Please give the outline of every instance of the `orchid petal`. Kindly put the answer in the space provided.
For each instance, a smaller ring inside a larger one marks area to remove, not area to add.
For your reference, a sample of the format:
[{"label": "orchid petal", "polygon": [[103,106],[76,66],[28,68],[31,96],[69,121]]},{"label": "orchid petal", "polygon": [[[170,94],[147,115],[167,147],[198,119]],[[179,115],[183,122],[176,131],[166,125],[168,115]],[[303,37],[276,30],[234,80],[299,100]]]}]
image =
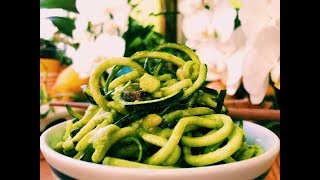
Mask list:
[{"label": "orchid petal", "polygon": [[84,0],[77,0],[76,2],[76,6],[80,14],[84,16],[88,17],[89,21],[90,21],[94,24],[99,24],[103,23],[107,20],[112,19],[111,16],[113,16],[114,17],[116,13],[121,14],[128,18],[131,7],[127,2],[127,0],[116,0],[118,1],[110,0],[90,0],[92,1]]},{"label": "orchid petal", "polygon": [[[110,20],[117,29],[118,27],[119,33],[119,35],[122,36],[128,29],[128,19],[130,14],[131,8],[131,7],[127,2],[127,0],[118,0],[116,1],[112,0],[108,0],[104,2],[105,10],[106,12],[111,14],[112,16],[112,18]],[[109,25],[107,24],[109,23],[105,22],[105,26]]]},{"label": "orchid petal", "polygon": [[78,43],[81,43],[87,41],[93,41],[94,39],[94,34],[90,33],[92,32],[87,31],[88,26],[89,22],[88,18],[86,16],[80,15],[79,15],[75,21],[75,28],[72,33],[73,40]]},{"label": "orchid petal", "polygon": [[246,57],[247,53],[248,52],[246,47],[242,47],[225,60],[225,61],[227,65],[227,72],[228,72],[226,85],[227,93],[227,94],[232,96],[233,95],[235,94],[241,83],[242,71],[242,64],[243,64]]},{"label": "orchid petal", "polygon": [[198,46],[200,46],[201,42],[196,40],[191,40],[187,39],[185,43],[187,46],[193,49],[197,49]]},{"label": "orchid petal", "polygon": [[116,57],[123,57],[125,52],[125,40],[121,37],[113,35],[103,34],[101,34],[96,40],[95,44],[97,52],[99,55],[100,56],[109,57],[107,58]]},{"label": "orchid petal", "polygon": [[94,35],[91,33],[85,30],[79,29],[77,29],[77,28],[73,30],[72,34],[73,36],[73,40],[78,43],[88,42],[89,41],[93,41],[94,39]]},{"label": "orchid petal", "polygon": [[230,40],[235,46],[237,48],[239,48],[245,45],[246,43],[246,38],[244,32],[242,28],[242,26],[241,26],[237,28],[236,28],[231,35]]},{"label": "orchid petal", "polygon": [[276,26],[280,31],[280,16],[277,20],[276,18]]},{"label": "orchid petal", "polygon": [[213,41],[210,42],[204,43],[200,43],[196,49],[196,52],[200,59],[202,63],[210,64],[214,64],[218,61],[217,60],[222,58],[223,56],[223,55],[216,47]]},{"label": "orchid petal", "polygon": [[90,76],[93,66],[93,64],[97,56],[94,42],[87,42],[85,43],[81,43],[78,48],[76,53],[74,56],[73,61],[74,69],[78,74],[80,78],[86,78]]},{"label": "orchid petal", "polygon": [[205,4],[204,5],[203,0],[180,0],[178,4],[178,10],[182,15],[187,16],[188,16],[197,12],[198,11],[199,11],[204,8]]},{"label": "orchid petal", "polygon": [[115,35],[122,36],[128,29],[128,22],[129,14],[117,13],[116,12],[112,19],[108,19],[104,22],[103,27],[103,32],[111,35]]},{"label": "orchid petal", "polygon": [[205,5],[208,5],[210,9],[214,9],[213,10],[217,7],[218,4],[224,1],[227,1],[225,0],[203,0]]},{"label": "orchid petal", "polygon": [[72,59],[75,57],[77,51],[76,50],[73,46],[67,45],[65,49],[65,52],[66,56]]},{"label": "orchid petal", "polygon": [[249,94],[251,103],[255,104],[259,104],[263,99],[266,93],[269,82],[269,73],[274,66],[277,62],[280,56],[280,33],[279,29],[278,29],[273,26],[267,26],[259,31],[255,37],[251,42],[253,43],[248,46],[248,55],[243,63],[243,67],[242,71],[243,75],[243,83],[244,87]]},{"label": "orchid petal", "polygon": [[223,54],[215,47],[214,42],[210,41],[212,42],[202,43],[201,43],[197,46],[196,51],[197,55],[198,55],[201,62],[207,64],[208,67],[207,78],[208,81],[213,81],[222,79],[225,74],[226,66],[223,61]]},{"label": "orchid petal", "polygon": [[48,19],[47,19],[48,17],[57,16],[64,17],[62,16],[67,16],[68,12],[62,9],[54,8],[56,9],[40,9],[40,38],[48,40],[52,38],[54,34],[58,31],[58,28]]},{"label": "orchid petal", "polygon": [[103,33],[105,33],[111,35],[118,35],[120,33],[120,29],[116,23],[117,22],[115,22],[112,20],[108,20],[104,22],[103,25],[102,29]]},{"label": "orchid petal", "polygon": [[241,26],[239,27],[233,31],[229,39],[225,42],[216,41],[216,45],[219,50],[225,54],[231,54],[235,52],[238,49],[246,44],[246,40],[245,35],[241,27]]},{"label": "orchid petal", "polygon": [[105,34],[101,34],[94,42],[92,41],[81,43],[73,59],[74,68],[81,78],[85,78],[90,76],[93,70],[97,65],[100,61],[107,59],[105,58],[117,57],[121,57],[124,55],[125,49],[125,43],[124,39],[118,36],[116,36]]},{"label": "orchid petal", "polygon": [[83,16],[87,17],[89,21],[93,22],[94,24],[98,24],[102,22],[103,22],[104,18],[105,18],[104,15],[103,5],[101,0],[77,0],[76,3],[76,7],[80,15]]},{"label": "orchid petal", "polygon": [[280,18],[280,0],[270,0],[269,3],[269,5],[267,9],[266,10],[268,14],[271,19],[276,19]]},{"label": "orchid petal", "polygon": [[87,17],[86,16],[82,16],[80,15],[76,18],[75,23],[75,25],[76,29],[87,30],[89,21]]},{"label": "orchid petal", "polygon": [[231,7],[231,5],[229,1],[220,1],[214,8],[212,19],[211,21],[212,21],[211,27],[213,28],[218,37],[216,38],[218,39],[222,42],[226,42],[230,37],[234,29],[234,21],[236,17],[236,11],[235,9]]},{"label": "orchid petal", "polygon": [[204,9],[195,14],[185,17],[182,22],[182,30],[185,36],[188,40],[196,40],[204,42],[209,41],[207,40],[212,39],[213,35],[213,29],[210,28],[211,21],[212,17],[212,12],[206,9]]},{"label": "orchid petal", "polygon": [[101,4],[103,4],[109,8],[107,9],[109,9],[114,12],[115,12],[120,9],[124,7],[125,6],[131,6],[128,4],[128,0],[115,0],[117,1],[113,0],[100,0],[101,2]]},{"label": "orchid petal", "polygon": [[259,83],[261,86],[256,89],[259,89],[259,93],[257,90],[256,93],[249,93],[249,98],[251,103],[255,105],[256,105],[260,104],[263,100],[265,96],[269,83],[268,76],[264,76],[266,77],[262,77],[262,81],[259,82]]},{"label": "orchid petal", "polygon": [[116,24],[119,29],[119,35],[122,36],[128,29],[128,23],[129,13],[131,9],[131,7],[128,7],[124,8],[124,6],[121,10],[121,12],[119,11],[116,13],[114,13],[114,18],[113,20],[115,24]]},{"label": "orchid petal", "polygon": [[276,66],[272,68],[270,75],[271,75],[271,79],[274,83],[274,86],[278,89],[280,90],[280,61],[275,65]]},{"label": "orchid petal", "polygon": [[40,19],[43,19],[54,16],[64,17],[68,15],[68,11],[61,9],[57,8],[51,9],[44,8],[46,9],[40,9]]},{"label": "orchid petal", "polygon": [[40,22],[40,38],[48,40],[52,38],[54,34],[54,33],[58,31],[57,27],[53,25],[53,24],[50,20],[46,19],[41,19]]},{"label": "orchid petal", "polygon": [[255,35],[261,28],[267,24],[270,19],[266,10],[268,6],[268,1],[270,0],[253,0],[255,1],[249,0],[242,0],[242,7],[240,8],[238,13],[242,28],[247,38],[248,38]]}]

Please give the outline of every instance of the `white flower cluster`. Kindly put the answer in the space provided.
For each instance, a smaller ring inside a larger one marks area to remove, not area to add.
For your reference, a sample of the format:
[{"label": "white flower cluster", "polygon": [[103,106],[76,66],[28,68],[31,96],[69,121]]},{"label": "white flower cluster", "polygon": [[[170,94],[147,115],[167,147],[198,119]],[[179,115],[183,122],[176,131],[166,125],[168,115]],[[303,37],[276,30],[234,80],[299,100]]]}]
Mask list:
[{"label": "white flower cluster", "polygon": [[182,30],[186,38],[186,45],[194,49],[203,63],[207,64],[209,70],[207,80],[211,81],[220,80],[226,84],[227,91],[228,95],[234,95],[242,82],[246,91],[249,93],[251,103],[258,104],[262,102],[265,96],[269,82],[269,77],[273,81],[276,88],[280,89],[280,0],[241,0],[241,6],[238,13],[241,24],[238,28],[234,29],[234,21],[236,17],[236,10],[232,6],[229,0],[179,0],[178,7],[179,12],[183,15]]},{"label": "white flower cluster", "polygon": [[47,40],[50,40],[58,30],[58,29],[48,18],[48,17],[55,16],[66,16],[67,12],[61,9],[40,9],[40,38]]},{"label": "white flower cluster", "polygon": [[79,13],[77,16],[75,23],[75,30],[73,30],[73,40],[80,45],[77,50],[69,46],[65,54],[72,58],[74,68],[81,78],[85,78],[89,77],[92,71],[99,62],[105,58],[118,57],[124,56],[125,50],[125,41],[122,37],[123,33],[127,31],[129,14],[131,10],[131,6],[129,5],[127,0],[76,0],[76,7]]}]

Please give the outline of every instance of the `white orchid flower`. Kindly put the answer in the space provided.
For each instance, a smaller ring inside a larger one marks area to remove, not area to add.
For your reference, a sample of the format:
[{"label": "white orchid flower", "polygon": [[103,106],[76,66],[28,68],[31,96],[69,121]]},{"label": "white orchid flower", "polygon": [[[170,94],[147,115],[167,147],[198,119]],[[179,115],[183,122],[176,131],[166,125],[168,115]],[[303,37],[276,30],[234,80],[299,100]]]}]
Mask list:
[{"label": "white orchid flower", "polygon": [[65,55],[70,58],[76,57],[75,56],[77,52],[77,51],[73,46],[67,45],[65,47]]},{"label": "white orchid flower", "polygon": [[52,16],[64,17],[68,15],[68,12],[65,10],[58,8],[51,9],[43,8],[44,9],[40,9],[40,19],[44,19]]},{"label": "white orchid flower", "polygon": [[241,26],[246,36],[248,52],[242,67],[243,83],[245,90],[249,93],[251,104],[258,104],[262,102],[265,96],[269,84],[270,72],[272,80],[276,81],[275,86],[280,88],[280,67],[276,68],[279,63],[280,53],[280,2],[277,0],[262,0],[256,1],[242,0],[243,5],[239,11],[239,18],[241,22]]},{"label": "white orchid flower", "polygon": [[89,74],[91,74],[92,65],[96,58],[97,57],[95,52],[94,43],[89,41],[90,42],[85,42],[81,43],[76,51],[76,54],[75,52],[72,58],[71,56],[73,62],[73,66],[75,70],[78,74],[80,78],[87,78]]},{"label": "white orchid flower", "polygon": [[110,58],[115,57],[123,57],[125,52],[125,40],[121,37],[113,35],[103,34],[97,38],[95,42],[97,51],[98,54],[103,57],[103,56],[106,57]]},{"label": "white orchid flower", "polygon": [[[103,28],[104,32],[108,32],[108,33],[117,35],[122,36],[128,29],[128,19],[130,14],[131,8],[131,6],[126,2],[128,1],[119,1],[119,5],[118,3],[117,6],[111,7],[113,8],[109,10],[110,14],[112,14],[112,18],[105,22]],[[110,24],[110,27],[107,26]]]},{"label": "white orchid flower", "polygon": [[182,24],[182,30],[187,40],[190,41],[206,42],[211,40],[212,39],[213,39],[214,34],[214,30],[211,25],[213,14],[213,12],[206,9],[203,9],[197,13],[186,17],[184,17]]},{"label": "white orchid flower", "polygon": [[[179,6],[182,11],[184,15],[182,23],[182,30],[186,38],[186,45],[196,50],[200,60],[208,65],[208,71],[207,80],[211,81],[220,80],[226,81],[226,73],[227,67],[224,61],[231,51],[229,46],[233,43],[227,42],[230,38],[233,32],[234,28],[234,20],[236,17],[236,10],[232,8],[229,1],[195,1],[185,0],[180,2],[179,1]],[[205,8],[206,5],[209,6],[209,10]]]},{"label": "white orchid flower", "polygon": [[109,16],[104,17],[103,6],[102,6],[103,1],[101,0],[77,0],[75,3],[77,9],[80,15],[88,18],[88,20],[95,24],[99,24],[99,23],[103,22],[104,18],[108,17]]},{"label": "white orchid flower", "polygon": [[48,40],[50,40],[58,30],[49,19],[40,19],[40,38]]},{"label": "white orchid flower", "polygon": [[275,26],[275,27],[280,25],[280,1],[278,0],[260,0],[256,1],[246,0],[242,0],[242,6],[239,11],[239,20],[240,18],[242,28],[248,39],[251,39],[248,37],[254,37],[260,30],[266,26]]},{"label": "white orchid flower", "polygon": [[90,41],[82,43],[80,45],[76,52],[72,57],[75,71],[78,73],[80,78],[85,78],[89,77],[96,66],[99,62],[106,59],[106,58],[117,57],[122,57],[124,56],[125,48],[125,40],[121,37],[104,33],[99,36],[95,41]]},{"label": "white orchid flower", "polygon": [[233,5],[232,0],[228,1],[229,0],[179,0],[178,3],[178,10],[181,14],[185,16],[189,16],[200,11],[204,9],[211,9],[215,8],[224,1],[228,4]]},{"label": "white orchid flower", "polygon": [[224,53],[222,52],[217,48],[215,43],[211,41],[207,42],[201,43],[197,46],[196,52],[201,62],[207,64],[208,67],[207,80],[211,81],[222,80],[224,76],[225,78],[226,66],[224,62],[223,63]]},{"label": "white orchid flower", "polygon": [[240,48],[231,55],[228,58],[225,62],[226,62],[227,66],[227,79],[226,84],[227,94],[231,96],[235,95],[235,94],[240,86],[241,85],[242,71],[242,65],[245,60],[248,50],[245,46],[243,46]]},{"label": "white orchid flower", "polygon": [[251,103],[258,104],[262,102],[265,96],[269,83],[270,74],[271,70],[275,67],[278,62],[279,57],[280,53],[280,34],[276,28],[270,27],[266,27],[259,31],[256,38],[252,41],[248,48],[248,53],[243,65],[243,83],[244,87],[249,94]]},{"label": "white orchid flower", "polygon": [[191,15],[195,13],[204,9],[206,4],[205,3],[203,0],[179,0],[178,5],[178,10],[182,15],[187,16]]},{"label": "white orchid flower", "polygon": [[127,31],[128,27],[128,22],[129,14],[131,10],[131,6],[129,5],[127,0],[76,0],[76,6],[81,16],[86,16],[90,22],[94,25],[102,25],[104,30],[102,31],[114,35],[119,34],[121,37],[123,33]]},{"label": "white orchid flower", "polygon": [[241,26],[236,29],[235,29],[230,38],[226,43],[220,45],[219,47],[224,49],[224,51],[226,55],[226,57],[224,61],[226,63],[227,69],[227,77],[226,84],[227,94],[231,96],[235,94],[241,83],[242,71],[242,65],[245,60],[246,56],[248,50],[245,45],[246,43],[246,39],[243,31],[241,27]]},{"label": "white orchid flower", "polygon": [[238,27],[231,35],[230,39],[226,42],[222,43],[211,41],[204,43],[200,43],[197,47],[196,52],[202,62],[206,63],[208,65],[208,69],[207,80],[212,81],[220,80],[226,85],[227,89],[227,95],[234,95],[241,83],[242,70],[241,67],[246,55],[247,50],[244,45],[246,40],[243,32],[241,28],[242,27]]},{"label": "white orchid flower", "polygon": [[[236,9],[232,8],[230,2],[224,0],[222,1],[214,1],[213,5],[211,5],[210,9],[205,9],[199,10],[195,13],[188,15],[184,15],[182,23],[182,30],[184,34],[190,45],[195,45],[199,42],[204,42],[214,40],[221,42],[226,42],[230,37],[234,29],[234,21],[236,17]],[[191,41],[197,41],[195,42],[189,42]],[[191,48],[196,48],[195,46]]]},{"label": "white orchid flower", "polygon": [[40,38],[48,40],[50,40],[58,30],[58,28],[48,19],[46,18],[53,16],[58,16],[60,17],[67,16],[67,11],[60,9],[40,9]]},{"label": "white orchid flower", "polygon": [[221,0],[219,1],[213,1],[215,2],[213,6],[213,11],[212,26],[214,30],[214,37],[221,42],[226,42],[230,37],[234,29],[234,21],[236,17],[237,14],[235,9],[231,6],[230,2],[226,0]]},{"label": "white orchid flower", "polygon": [[87,30],[88,28],[89,21],[87,17],[82,15],[80,15],[76,18],[75,23],[75,28],[72,33],[72,35],[74,42],[79,43],[87,42],[89,41],[93,41],[95,37],[95,34]]}]

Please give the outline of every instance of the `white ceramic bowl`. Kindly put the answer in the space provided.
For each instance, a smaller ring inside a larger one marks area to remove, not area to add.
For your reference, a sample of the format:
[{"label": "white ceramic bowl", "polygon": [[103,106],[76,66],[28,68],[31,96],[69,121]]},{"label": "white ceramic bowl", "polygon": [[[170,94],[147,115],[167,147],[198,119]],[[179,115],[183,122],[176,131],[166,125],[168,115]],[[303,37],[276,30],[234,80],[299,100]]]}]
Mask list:
[{"label": "white ceramic bowl", "polygon": [[259,125],[248,121],[244,121],[244,129],[246,133],[247,142],[251,144],[255,143],[261,145],[265,152],[259,156],[249,159],[233,163],[192,168],[168,169],[145,169],[127,168],[96,164],[78,160],[65,156],[56,152],[51,148],[59,139],[63,135],[66,122],[58,124],[46,130],[40,137],[40,148],[51,169],[55,179],[79,179],[83,180],[90,179],[100,180],[104,179],[127,180],[127,179],[134,180],[172,180],[192,180],[196,179],[201,180],[237,180],[262,179],[266,176],[272,165],[280,150],[280,141],[277,135],[265,127]]},{"label": "white ceramic bowl", "polygon": [[[40,120],[40,133],[41,133],[48,128],[52,124],[58,124],[59,121],[61,121],[61,122],[72,118],[72,117],[68,111],[67,111],[66,107],[60,106],[62,107],[56,106],[54,108],[54,112],[52,111],[50,111],[48,115],[45,118],[41,119]],[[82,108],[75,108],[74,106],[73,111],[74,111],[82,115],[84,115],[86,109]],[[41,108],[40,106],[40,110],[41,112]],[[46,107],[45,107],[46,109],[48,108]]]}]

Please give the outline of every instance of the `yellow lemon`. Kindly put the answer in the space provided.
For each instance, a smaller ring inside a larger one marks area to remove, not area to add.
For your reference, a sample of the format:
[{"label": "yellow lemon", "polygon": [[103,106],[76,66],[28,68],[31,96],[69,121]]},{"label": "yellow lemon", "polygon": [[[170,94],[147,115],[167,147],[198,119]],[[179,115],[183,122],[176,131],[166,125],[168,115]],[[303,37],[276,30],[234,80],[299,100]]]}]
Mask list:
[{"label": "yellow lemon", "polygon": [[82,92],[81,86],[87,84],[88,84],[89,78],[89,77],[84,79],[80,78],[76,71],[74,69],[72,65],[70,65],[61,71],[57,78],[55,83],[52,89],[50,96],[54,98],[60,97],[60,99],[62,95],[62,99],[59,100],[64,101],[69,101],[70,99],[68,96],[68,95],[73,94],[81,94]]}]

